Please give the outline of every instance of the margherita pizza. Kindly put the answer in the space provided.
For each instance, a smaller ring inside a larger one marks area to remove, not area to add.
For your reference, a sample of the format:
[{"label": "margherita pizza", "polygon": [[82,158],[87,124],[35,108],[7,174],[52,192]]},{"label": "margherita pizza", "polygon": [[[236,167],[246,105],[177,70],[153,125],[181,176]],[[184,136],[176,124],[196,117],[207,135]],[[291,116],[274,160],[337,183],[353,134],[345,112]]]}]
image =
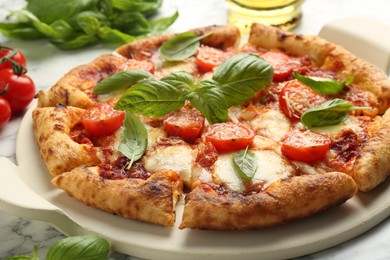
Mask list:
[{"label": "margherita pizza", "polygon": [[[178,34],[151,37],[129,43],[86,64],[72,69],[47,91],[41,91],[38,96],[38,106],[33,112],[34,131],[39,150],[48,170],[53,177],[52,183],[86,205],[138,221],[170,226],[178,219],[181,228],[220,230],[256,229],[277,225],[308,216],[343,203],[360,191],[367,192],[381,184],[390,173],[390,80],[375,68],[356,57],[341,47],[314,36],[303,36],[254,23],[247,43],[240,45],[240,36],[237,28],[229,26],[212,26]],[[176,202],[184,196],[184,216],[175,216]]]}]

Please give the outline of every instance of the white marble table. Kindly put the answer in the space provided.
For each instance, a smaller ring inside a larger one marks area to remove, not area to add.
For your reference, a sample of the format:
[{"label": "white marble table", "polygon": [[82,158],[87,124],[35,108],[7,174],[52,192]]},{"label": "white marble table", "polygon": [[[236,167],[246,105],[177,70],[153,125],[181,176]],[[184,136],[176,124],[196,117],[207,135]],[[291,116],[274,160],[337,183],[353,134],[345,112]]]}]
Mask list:
[{"label": "white marble table", "polygon": [[[38,89],[45,89],[52,85],[57,79],[74,66],[91,60],[103,52],[110,50],[114,47],[99,45],[87,49],[72,51],[63,51],[56,49],[45,41],[34,41],[24,42],[7,39],[0,35],[0,42],[4,45],[21,49],[24,53],[28,60],[29,75],[34,79]],[[335,19],[351,16],[366,16],[375,18],[390,25],[390,0],[339,0],[335,1],[323,0],[306,0],[303,7],[304,16],[301,25],[294,31],[306,34],[317,34],[324,24]],[[64,236],[46,223],[25,219],[0,211],[0,259],[8,256],[22,254],[30,254],[34,244],[39,247],[39,256],[43,259],[50,245]],[[298,258],[303,260],[316,259],[390,259],[390,220],[387,219],[369,231],[345,243],[323,251]],[[169,30],[175,32],[184,31],[188,29],[213,24],[226,24],[227,18],[227,12],[224,0],[210,0],[206,1],[186,0],[165,0],[161,11],[162,15],[171,14],[177,7],[181,16]],[[11,118],[10,123],[0,131],[0,156],[8,158],[15,163],[15,142],[21,117]],[[3,17],[6,8],[13,8],[23,5],[23,1],[17,0],[0,0],[0,16]],[[127,256],[114,252],[109,259],[136,259],[135,257]]]}]

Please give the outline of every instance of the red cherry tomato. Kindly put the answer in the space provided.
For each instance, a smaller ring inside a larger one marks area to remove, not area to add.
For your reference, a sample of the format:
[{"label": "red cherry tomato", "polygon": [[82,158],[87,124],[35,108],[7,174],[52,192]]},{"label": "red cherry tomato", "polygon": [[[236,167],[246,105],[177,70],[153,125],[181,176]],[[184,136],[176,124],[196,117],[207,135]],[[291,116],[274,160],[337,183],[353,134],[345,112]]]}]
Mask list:
[{"label": "red cherry tomato", "polygon": [[30,103],[33,99],[35,95],[36,90],[34,82],[32,81],[30,77],[24,74],[20,75],[16,75],[12,69],[8,68],[0,70],[0,92],[3,97],[8,101],[11,107],[12,113],[18,113],[24,110]]},{"label": "red cherry tomato", "polygon": [[7,100],[0,96],[0,129],[4,127],[8,122],[11,116],[11,108]]},{"label": "red cherry tomato", "polygon": [[143,60],[133,59],[129,59],[125,64],[125,70],[144,70],[149,72],[153,74],[155,71],[155,66],[153,62],[149,60]]},{"label": "red cherry tomato", "polygon": [[198,50],[196,55],[196,59],[197,65],[199,70],[203,72],[208,72],[212,71],[224,61],[229,57],[233,54],[232,53],[226,52],[219,49],[218,49],[204,45],[203,45],[198,48]]},{"label": "red cherry tomato", "polygon": [[198,138],[203,128],[204,122],[204,117],[197,110],[193,109],[182,108],[181,110],[173,112],[167,116],[163,122],[163,129],[167,132],[169,136],[177,136],[182,138],[187,141],[191,141]]},{"label": "red cherry tomato", "polygon": [[309,87],[303,84],[296,80],[288,82],[283,88],[279,95],[279,104],[281,109],[286,116],[291,119],[295,120],[299,120],[304,111],[310,108],[320,104],[326,101],[324,97],[321,96],[315,92]]},{"label": "red cherry tomato", "polygon": [[331,140],[326,136],[307,131],[292,130],[287,134],[285,139],[282,144],[282,153],[289,159],[306,163],[311,163],[323,159],[330,148]]},{"label": "red cherry tomato", "polygon": [[207,141],[211,142],[214,145],[218,152],[230,152],[235,151],[242,150],[253,141],[255,134],[252,128],[246,125],[241,123],[226,122],[224,123],[218,123],[210,126],[205,136]]},{"label": "red cherry tomato", "polygon": [[122,126],[125,114],[125,112],[116,110],[110,104],[102,103],[89,109],[85,112],[81,120],[83,126],[91,135],[96,136],[109,135],[113,133]]},{"label": "red cherry tomato", "polygon": [[[16,54],[9,58],[12,60],[20,64],[21,66],[26,67],[27,63],[25,58],[23,54],[19,50],[15,50]],[[5,47],[1,47],[0,50],[0,59],[6,56],[12,52],[13,50],[13,49]],[[1,63],[0,64],[0,69],[8,68],[12,68],[12,64],[10,61],[6,60],[5,60]]]},{"label": "red cherry tomato", "polygon": [[274,73],[273,79],[279,82],[288,80],[291,76],[293,71],[299,71],[301,68],[303,64],[302,65],[302,60],[296,57],[293,57],[276,50],[272,50],[259,55],[264,59],[273,67]]}]

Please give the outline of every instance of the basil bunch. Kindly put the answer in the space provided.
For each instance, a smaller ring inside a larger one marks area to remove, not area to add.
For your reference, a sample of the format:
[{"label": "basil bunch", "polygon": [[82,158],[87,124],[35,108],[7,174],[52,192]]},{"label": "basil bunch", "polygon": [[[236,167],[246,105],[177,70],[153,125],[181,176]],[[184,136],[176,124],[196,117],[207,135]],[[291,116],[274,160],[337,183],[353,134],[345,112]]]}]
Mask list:
[{"label": "basil bunch", "polygon": [[146,1],[130,0],[29,0],[26,7],[21,10],[12,11],[8,17],[13,18],[11,22],[0,22],[0,32],[10,38],[15,38],[25,40],[45,38],[57,47],[63,49],[75,49],[101,40],[118,44],[123,44],[134,40],[140,37],[155,35],[165,31],[178,17],[178,12],[175,12],[172,16],[153,20],[152,17],[162,5],[162,0],[150,0]]}]

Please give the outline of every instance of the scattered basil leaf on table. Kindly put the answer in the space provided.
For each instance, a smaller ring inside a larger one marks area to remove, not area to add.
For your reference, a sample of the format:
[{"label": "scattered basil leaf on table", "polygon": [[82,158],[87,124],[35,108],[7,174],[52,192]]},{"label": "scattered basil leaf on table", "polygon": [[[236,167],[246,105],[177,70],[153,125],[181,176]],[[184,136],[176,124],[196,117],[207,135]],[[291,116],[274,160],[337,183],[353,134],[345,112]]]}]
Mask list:
[{"label": "scattered basil leaf on table", "polygon": [[333,125],[341,123],[345,121],[348,117],[349,112],[354,110],[358,110],[371,109],[371,107],[360,107],[354,106],[350,102],[337,98],[332,100],[325,102],[318,106],[309,109],[304,112],[301,117],[301,121],[307,128],[325,126]]},{"label": "scattered basil leaf on table", "polygon": [[233,162],[234,169],[243,180],[248,181],[252,180],[258,168],[257,159],[256,155],[251,151],[246,148],[246,149],[233,154],[232,160]]},{"label": "scattered basil leaf on table", "polygon": [[155,19],[153,17],[161,6],[162,0],[135,1],[131,0],[69,0],[65,1],[61,0],[28,0],[25,8],[22,10],[11,11],[8,16],[9,21],[0,22],[0,32],[6,36],[12,38],[16,38],[24,40],[43,38],[47,39],[58,48],[67,49],[75,49],[101,40],[118,44],[123,44],[134,40],[141,37],[155,35],[164,32],[178,17],[177,11],[171,16]]},{"label": "scattered basil leaf on table", "polygon": [[146,79],[154,77],[152,74],[146,71],[142,70],[125,70],[127,71],[122,71],[112,75],[112,76],[108,77],[97,83],[94,89],[94,94],[106,94],[118,90],[126,88],[140,81]]},{"label": "scattered basil leaf on table", "polygon": [[176,35],[167,41],[160,47],[159,52],[160,50],[160,55],[164,60],[169,61],[181,61],[196,54],[197,51],[200,45],[200,40],[212,34],[211,33],[207,33],[199,37],[195,32],[187,31],[189,32],[184,32]]},{"label": "scattered basil leaf on table", "polygon": [[293,71],[293,76],[299,81],[304,84],[308,86],[312,89],[317,93],[322,94],[328,94],[333,95],[337,94],[347,85],[352,83],[354,78],[350,77],[346,79],[346,80],[342,82],[333,80],[328,78],[311,77],[307,77],[294,72]]},{"label": "scattered basil leaf on table", "polygon": [[121,142],[119,145],[118,150],[130,160],[129,164],[128,164],[127,168],[130,169],[133,163],[142,157],[142,156],[146,150],[148,142],[148,134],[146,129],[141,120],[134,115],[129,112],[127,112],[125,116],[124,123],[124,127],[123,131],[121,135]]},{"label": "scattered basil leaf on table", "polygon": [[107,259],[110,250],[110,246],[107,240],[98,236],[87,235],[81,236],[70,237],[60,240],[55,243],[50,247],[45,260],[67,260],[80,259],[99,260],[103,260]]}]

